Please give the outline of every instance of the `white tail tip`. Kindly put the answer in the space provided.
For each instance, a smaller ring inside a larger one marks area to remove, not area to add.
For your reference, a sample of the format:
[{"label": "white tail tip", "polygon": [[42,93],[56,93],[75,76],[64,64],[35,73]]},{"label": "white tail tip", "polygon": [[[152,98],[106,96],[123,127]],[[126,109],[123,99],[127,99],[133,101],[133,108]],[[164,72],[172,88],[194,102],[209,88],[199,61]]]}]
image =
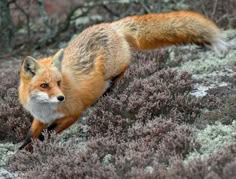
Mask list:
[{"label": "white tail tip", "polygon": [[226,41],[225,35],[224,37],[222,33],[219,37],[218,35],[216,39],[213,39],[215,40],[211,43],[213,44],[209,47],[212,49],[219,55],[224,54],[226,53],[229,47],[229,45]]}]

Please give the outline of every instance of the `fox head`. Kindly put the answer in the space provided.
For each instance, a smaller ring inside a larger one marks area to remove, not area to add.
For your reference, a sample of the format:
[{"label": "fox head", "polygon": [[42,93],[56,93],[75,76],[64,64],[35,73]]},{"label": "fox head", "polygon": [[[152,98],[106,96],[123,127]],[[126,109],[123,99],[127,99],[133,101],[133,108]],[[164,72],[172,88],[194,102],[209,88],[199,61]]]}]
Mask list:
[{"label": "fox head", "polygon": [[64,102],[65,97],[61,89],[61,82],[62,78],[61,71],[61,66],[63,58],[64,52],[61,48],[54,56],[44,59],[40,60],[36,60],[32,57],[29,56],[24,59],[21,66],[21,77],[19,91],[20,100],[24,105],[30,101],[32,103],[38,103],[43,104]]}]

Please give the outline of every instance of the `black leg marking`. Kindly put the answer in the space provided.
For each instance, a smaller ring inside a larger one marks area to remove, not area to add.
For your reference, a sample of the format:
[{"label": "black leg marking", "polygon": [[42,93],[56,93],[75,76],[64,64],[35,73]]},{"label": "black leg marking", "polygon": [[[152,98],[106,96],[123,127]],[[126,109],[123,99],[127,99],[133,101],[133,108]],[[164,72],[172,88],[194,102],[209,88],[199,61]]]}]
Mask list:
[{"label": "black leg marking", "polygon": [[53,123],[47,127],[47,131],[50,132],[51,132],[51,131],[56,129],[57,125],[56,123]]},{"label": "black leg marking", "polygon": [[113,80],[111,80],[110,85],[103,94],[102,96],[105,96],[112,92],[115,85]]},{"label": "black leg marking", "polygon": [[[51,132],[51,131],[55,130],[55,129],[57,125],[56,123],[52,123],[51,125],[47,127],[47,132]],[[44,141],[45,139],[44,135],[41,133],[40,134],[38,138],[40,141]]]},{"label": "black leg marking", "polygon": [[44,141],[45,138],[44,137],[42,133],[41,132],[38,138],[40,141]]},{"label": "black leg marking", "polygon": [[19,148],[19,150],[20,150],[24,149],[27,145],[31,143],[32,141],[31,136],[32,138],[31,131],[29,131],[28,134],[27,134],[25,139],[23,143]]},{"label": "black leg marking", "polygon": [[[32,136],[31,132],[30,130],[26,136],[26,138],[25,138],[23,143],[19,148],[19,150],[21,150],[25,148],[26,146],[32,142],[32,138],[31,140]],[[48,128],[47,126],[47,131],[49,132],[55,129],[57,125],[58,124],[55,123],[51,124]],[[41,133],[40,134],[38,138],[40,141],[44,141],[45,139],[44,135]]]},{"label": "black leg marking", "polygon": [[114,77],[111,79],[110,85],[103,94],[102,97],[106,96],[107,95],[112,92],[115,86],[115,82],[119,77],[121,75],[118,75]]}]

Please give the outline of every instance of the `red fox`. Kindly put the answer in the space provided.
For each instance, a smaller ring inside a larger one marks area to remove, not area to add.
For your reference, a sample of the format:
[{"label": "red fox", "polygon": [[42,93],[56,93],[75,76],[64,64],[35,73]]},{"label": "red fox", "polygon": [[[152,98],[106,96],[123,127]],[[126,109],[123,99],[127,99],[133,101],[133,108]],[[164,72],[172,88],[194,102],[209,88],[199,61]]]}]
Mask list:
[{"label": "red fox", "polygon": [[169,46],[171,45],[194,44],[210,47],[216,51],[225,51],[227,47],[221,32],[215,24],[200,14],[188,11],[174,12],[136,16],[130,16],[111,23],[104,23],[92,26],[86,29],[70,42],[66,48],[58,51],[55,55],[38,60],[28,56],[23,61],[21,66],[19,92],[19,99],[24,108],[30,112],[34,118],[32,125],[26,137],[25,141],[20,148],[21,150],[31,142],[31,138],[42,138],[41,132],[45,129],[54,130],[59,133],[70,126],[79,119],[83,111],[95,102],[101,96],[105,93],[112,81],[116,83],[123,75],[130,63],[131,55],[131,48],[140,49],[151,49]]}]

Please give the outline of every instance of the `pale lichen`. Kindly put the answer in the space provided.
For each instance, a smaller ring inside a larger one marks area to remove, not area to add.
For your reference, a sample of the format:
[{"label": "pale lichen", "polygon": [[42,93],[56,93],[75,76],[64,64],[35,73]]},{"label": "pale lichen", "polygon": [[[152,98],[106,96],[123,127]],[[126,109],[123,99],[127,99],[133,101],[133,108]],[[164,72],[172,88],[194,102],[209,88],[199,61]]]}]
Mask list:
[{"label": "pale lichen", "polygon": [[205,129],[201,130],[195,130],[197,131],[196,134],[197,139],[196,139],[200,144],[201,146],[199,150],[193,152],[188,155],[187,160],[195,158],[204,158],[215,152],[217,152],[220,150],[222,150],[225,145],[235,142],[236,136],[236,121],[234,121],[233,120],[232,125],[224,125],[218,122],[214,125],[208,125]]},{"label": "pale lichen", "polygon": [[11,143],[0,143],[0,167],[5,165],[10,156],[11,156],[15,153],[16,149],[16,145]]}]

